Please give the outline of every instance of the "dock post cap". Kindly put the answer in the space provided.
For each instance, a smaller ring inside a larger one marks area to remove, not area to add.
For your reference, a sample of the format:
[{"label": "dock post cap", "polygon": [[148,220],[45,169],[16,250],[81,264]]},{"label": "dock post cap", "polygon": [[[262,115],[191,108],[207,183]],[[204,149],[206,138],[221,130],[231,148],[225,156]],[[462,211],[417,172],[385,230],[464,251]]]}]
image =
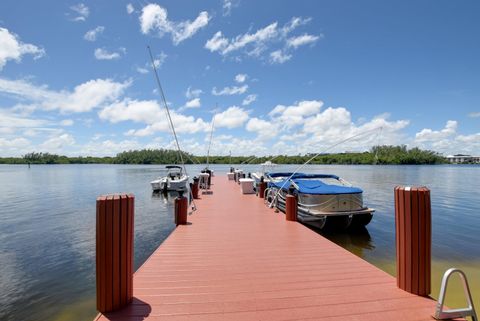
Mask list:
[{"label": "dock post cap", "polygon": [[423,185],[415,186],[408,186],[398,185],[393,189],[397,190],[400,189],[406,191],[423,190],[427,189],[428,191],[429,189],[429,188]]},{"label": "dock post cap", "polygon": [[292,185],[294,184],[291,184],[288,189],[288,194],[290,195],[294,195],[294,191],[297,189]]}]

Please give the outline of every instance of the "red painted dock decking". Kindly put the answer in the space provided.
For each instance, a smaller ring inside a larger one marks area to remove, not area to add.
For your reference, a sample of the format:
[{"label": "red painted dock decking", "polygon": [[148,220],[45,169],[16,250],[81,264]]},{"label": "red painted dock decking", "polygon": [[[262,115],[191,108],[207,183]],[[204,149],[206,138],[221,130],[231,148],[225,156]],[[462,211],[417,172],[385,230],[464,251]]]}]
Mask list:
[{"label": "red painted dock decking", "polygon": [[241,195],[239,185],[223,176],[213,177],[212,195],[200,195],[201,199],[196,201],[198,210],[188,218],[190,225],[178,226],[175,230],[134,275],[134,303],[118,312],[98,316],[97,320],[311,320],[432,320],[436,302],[431,299],[415,296],[397,288],[396,279],[298,223],[286,221],[283,213],[276,213],[264,205],[263,200],[253,195]]}]

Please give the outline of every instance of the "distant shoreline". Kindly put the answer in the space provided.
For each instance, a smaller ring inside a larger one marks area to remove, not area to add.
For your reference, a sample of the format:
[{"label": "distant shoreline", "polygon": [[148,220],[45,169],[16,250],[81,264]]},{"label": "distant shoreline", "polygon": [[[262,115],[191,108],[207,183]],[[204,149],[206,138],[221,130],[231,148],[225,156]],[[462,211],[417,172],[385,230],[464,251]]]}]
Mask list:
[{"label": "distant shoreline", "polygon": [[[429,166],[453,166],[451,165],[460,166],[480,166],[480,163],[447,163],[425,164],[358,164],[322,163],[313,163],[306,165],[321,165],[362,166],[389,166],[393,165],[398,166],[416,166],[420,165]],[[31,162],[30,166],[41,165],[53,166],[58,165],[126,165],[152,166],[181,165],[176,163],[164,163],[146,164],[124,163],[55,163],[51,164],[43,163],[38,163],[32,164]],[[216,165],[220,165],[231,166],[236,168],[240,168],[244,166],[261,166],[261,164],[244,164],[236,163],[238,164],[218,163],[209,163],[210,166]],[[0,161],[0,165],[27,166],[30,164],[24,163],[4,163]],[[275,164],[276,166],[289,165],[302,165],[303,163],[285,163],[281,164]],[[206,166],[206,163],[199,164],[193,163],[187,163],[184,165],[191,166]]]},{"label": "distant shoreline", "polygon": [[[260,164],[271,161],[277,164],[303,164],[307,162],[311,164],[324,165],[332,164],[339,165],[425,165],[444,164],[448,163],[447,159],[438,153],[433,151],[416,148],[409,149],[404,145],[399,146],[374,146],[370,151],[360,152],[326,153],[309,153],[302,155],[236,156],[197,156],[182,151],[182,158],[186,164]],[[166,149],[145,149],[122,152],[113,157],[99,157],[87,156],[69,157],[62,155],[32,152],[21,157],[8,157],[0,158],[0,164],[127,164],[161,165],[181,163],[178,151]]]}]

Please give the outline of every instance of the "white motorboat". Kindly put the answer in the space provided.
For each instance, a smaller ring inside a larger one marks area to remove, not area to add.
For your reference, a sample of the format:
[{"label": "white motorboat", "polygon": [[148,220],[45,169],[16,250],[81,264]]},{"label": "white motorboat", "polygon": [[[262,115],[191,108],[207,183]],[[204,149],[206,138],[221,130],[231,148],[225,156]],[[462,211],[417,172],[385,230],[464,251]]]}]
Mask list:
[{"label": "white motorboat", "polygon": [[150,182],[153,192],[160,191],[170,191],[187,190],[188,186],[188,176],[182,172],[182,167],[174,165],[169,165],[165,167],[167,171],[166,176],[157,178],[157,179]]},{"label": "white motorboat", "polygon": [[267,161],[261,164],[260,163],[261,168],[260,171],[255,172],[251,173],[251,177],[255,180],[255,188],[261,180],[262,176],[264,180],[264,181],[268,183],[269,182],[269,178],[266,174],[273,171],[274,167],[278,165],[269,161]]}]

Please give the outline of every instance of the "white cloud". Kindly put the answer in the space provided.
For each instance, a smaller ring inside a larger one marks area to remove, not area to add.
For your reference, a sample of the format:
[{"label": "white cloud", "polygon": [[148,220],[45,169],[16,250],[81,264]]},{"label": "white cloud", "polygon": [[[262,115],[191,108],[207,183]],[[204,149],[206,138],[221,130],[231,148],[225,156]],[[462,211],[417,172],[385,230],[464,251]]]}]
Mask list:
[{"label": "white cloud", "polygon": [[257,97],[257,95],[255,94],[251,94],[249,95],[242,101],[242,105],[246,106],[249,105],[255,101],[256,101]]},{"label": "white cloud", "polygon": [[289,22],[282,27],[280,31],[283,36],[285,37],[291,32],[297,28],[304,25],[308,24],[312,19],[311,18],[293,17]]},{"label": "white cloud", "polygon": [[34,128],[31,128],[25,129],[22,133],[23,136],[30,137],[38,137],[45,134],[50,134],[50,137],[57,136],[58,136],[64,133],[64,130],[62,129],[51,127],[38,127]]},{"label": "white cloud", "polygon": [[219,91],[218,91],[216,87],[215,86],[212,90],[212,94],[216,96],[225,95],[232,95],[241,94],[245,93],[248,89],[248,85],[244,85],[240,87],[236,86],[230,87],[226,87]]},{"label": "white cloud", "polygon": [[[265,155],[271,153],[271,146],[265,146],[262,141],[257,139],[253,139],[233,137],[229,139],[222,140],[218,140],[215,136],[211,148],[211,155],[229,155],[230,150],[233,155]],[[183,142],[182,145],[187,150],[191,151],[197,155],[206,155],[206,150],[205,143]]]},{"label": "white cloud", "polygon": [[313,115],[318,113],[323,105],[323,102],[319,100],[314,100],[310,101],[301,101],[294,105],[288,106],[278,105],[268,114],[273,118],[280,122],[284,127],[289,128],[296,125],[303,124],[305,117]]},{"label": "white cloud", "polygon": [[189,86],[186,91],[185,95],[187,99],[191,99],[199,97],[203,92],[201,89],[192,89],[191,86]]},{"label": "white cloud", "polygon": [[72,126],[74,123],[75,122],[71,119],[65,119],[61,121],[60,120],[60,125],[63,126]]},{"label": "white cloud", "polygon": [[[155,68],[160,69],[165,62],[168,56],[169,55],[165,54],[163,51],[159,53],[161,54],[157,54],[153,61],[155,66]],[[136,71],[142,74],[146,74],[152,69],[152,65],[151,62],[146,62],[148,63],[145,63],[144,67],[136,67]]]},{"label": "white cloud", "polygon": [[157,69],[158,69],[164,64],[167,57],[168,57],[167,53],[166,55],[163,51],[158,54],[154,60],[154,64]]},{"label": "white cloud", "polygon": [[166,33],[170,33],[174,44],[177,45],[183,41],[191,37],[201,29],[207,25],[210,19],[208,12],[204,11],[200,12],[196,19],[193,21],[188,20],[177,22],[168,20],[168,14],[166,9],[157,4],[149,4],[142,8],[142,12],[140,19],[141,30],[143,34],[148,34],[155,31],[160,38]]},{"label": "white cloud", "polygon": [[185,108],[197,108],[201,107],[201,103],[200,98],[195,98],[189,101],[185,104]]},{"label": "white cloud", "polygon": [[228,39],[223,37],[223,35],[221,31],[217,31],[212,38],[207,41],[204,47],[212,52],[219,51],[221,51],[228,46],[229,42],[229,40]]},{"label": "white cloud", "polygon": [[266,121],[255,117],[248,120],[246,127],[246,130],[252,132],[256,132],[258,136],[257,137],[258,139],[265,140],[275,138],[278,133],[278,129],[276,125],[270,121]]},{"label": "white cloud", "polygon": [[129,2],[126,6],[126,9],[128,14],[132,14],[135,10],[132,4],[130,3]]},{"label": "white cloud", "polygon": [[150,124],[161,119],[164,115],[158,103],[152,100],[144,101],[126,99],[121,101],[117,101],[103,108],[99,113],[99,118],[114,123],[130,120],[136,122],[140,122]]},{"label": "white cloud", "polygon": [[142,67],[138,67],[137,66],[136,71],[142,74],[146,74],[150,71],[146,68]]},{"label": "white cloud", "polygon": [[232,9],[238,6],[239,4],[239,0],[223,0],[223,4],[222,6],[223,12],[223,16],[229,16],[231,13]]},{"label": "white cloud", "polygon": [[105,28],[104,26],[98,26],[94,29],[90,30],[85,33],[84,38],[85,40],[90,41],[96,41],[98,36],[102,33],[104,32]]},{"label": "white cloud", "polygon": [[282,50],[277,50],[270,53],[270,62],[273,63],[277,64],[281,64],[291,59],[292,57],[292,55],[284,53]]},{"label": "white cloud", "polygon": [[248,76],[247,74],[237,74],[235,77],[235,81],[238,83],[242,83],[245,82]]},{"label": "white cloud", "polygon": [[205,49],[206,48],[213,52],[218,50],[223,56],[231,52],[241,49],[250,44],[254,44],[254,49],[259,48],[255,51],[257,52],[261,51],[262,47],[264,47],[266,42],[278,36],[277,25],[279,24],[276,22],[258,30],[254,34],[246,33],[238,36],[232,39],[225,38],[220,31],[215,34],[213,38],[209,39],[205,45]]},{"label": "white cloud", "polygon": [[480,132],[475,134],[467,135],[458,135],[452,143],[448,145],[448,150],[450,154],[454,154],[459,153],[468,154],[476,156],[480,156]]},{"label": "white cloud", "polygon": [[40,86],[34,85],[24,80],[9,80],[0,78],[0,92],[10,96],[13,96],[21,100],[36,101],[51,101],[63,98],[62,94],[59,92],[50,91],[46,86]]},{"label": "white cloud", "polygon": [[75,141],[73,137],[69,134],[63,133],[65,134],[63,134],[59,136],[55,136],[48,139],[37,147],[41,150],[39,151],[54,152],[61,152],[62,150],[65,146],[69,146],[75,144]]},{"label": "white cloud", "polygon": [[0,110],[0,128],[28,128],[39,127],[47,125],[47,121],[44,120],[31,118],[20,115],[4,110]]},{"label": "white cloud", "polygon": [[18,99],[30,101],[40,108],[46,110],[59,110],[62,112],[87,112],[95,108],[99,108],[104,104],[115,100],[121,96],[131,83],[129,80],[122,83],[112,81],[111,79],[97,79],[88,81],[75,87],[73,91],[56,91],[50,90],[45,86],[37,86],[22,80],[13,81],[0,78],[0,92],[14,97]]},{"label": "white cloud", "polygon": [[[329,152],[350,150],[361,151],[367,150],[376,144],[400,144],[405,142],[401,131],[409,124],[409,120],[388,121],[389,114],[380,115],[357,124],[352,121],[350,111],[343,107],[330,107],[322,111],[323,102],[319,100],[302,101],[290,106],[280,105],[275,106],[269,114],[273,130],[272,137],[276,134],[275,130],[288,130],[288,134],[280,137],[281,142],[272,146],[272,150],[278,153],[289,154],[308,153],[314,150]],[[337,146],[332,145],[354,135],[356,137]],[[264,130],[260,133],[268,136],[269,132]],[[260,125],[267,126],[267,122],[263,121]],[[380,128],[383,128],[381,137],[379,138]],[[294,144],[298,141],[302,141],[302,144]],[[257,128],[260,132],[260,126],[253,126]],[[263,138],[259,135],[258,139]]]},{"label": "white cloud", "polygon": [[446,124],[445,128],[439,131],[437,131],[430,129],[423,129],[415,135],[415,140],[416,142],[420,142],[435,141],[447,138],[455,134],[458,125],[457,121],[449,120]]},{"label": "white cloud", "polygon": [[13,60],[17,62],[21,61],[22,56],[28,54],[33,55],[34,59],[42,58],[45,54],[45,50],[34,45],[33,44],[23,43],[20,41],[18,36],[14,34],[9,32],[9,30],[4,28],[0,28],[0,70],[2,70],[8,60]]},{"label": "white cloud", "polygon": [[[480,133],[475,133],[477,134],[465,135],[459,135],[454,139],[457,139],[455,140],[464,144],[474,145],[476,148],[475,152],[476,152],[475,156],[479,155],[478,148],[480,148]],[[475,149],[471,148],[474,146],[469,146],[470,148],[468,149],[473,150]]]},{"label": "white cloud", "polygon": [[472,112],[468,114],[468,117],[475,118],[476,118],[480,117],[480,112]]},{"label": "white cloud", "polygon": [[[165,115],[165,113],[156,101],[147,101],[129,100],[127,99],[122,101],[113,103],[103,109],[99,113],[99,117],[104,120],[114,123],[125,121],[130,121],[147,124],[148,126],[142,129],[134,130],[129,130],[126,134],[130,136],[145,136],[152,135],[156,132],[160,131],[165,132],[170,132],[170,126]],[[171,109],[170,113],[177,133],[195,133],[208,130],[209,125],[199,118],[196,119],[192,116],[183,115]]]},{"label": "white cloud", "polygon": [[31,142],[27,139],[22,137],[8,138],[10,139],[0,137],[0,156],[7,157],[13,157],[11,156],[18,157],[22,155],[33,149],[31,147]]},{"label": "white cloud", "polygon": [[292,48],[296,49],[301,46],[315,43],[321,37],[312,35],[306,34],[303,35],[289,38],[286,43],[288,48],[289,47],[294,47]]},{"label": "white cloud", "polygon": [[[216,32],[213,37],[208,40],[205,44],[204,47],[212,52],[217,52],[224,56],[243,49],[246,55],[256,57],[261,57],[261,54],[272,44],[285,42],[288,34],[300,26],[307,24],[312,19],[308,18],[294,17],[287,23],[281,27],[278,26],[278,22],[274,22],[263,28],[259,29],[253,33],[247,33],[239,35],[233,38],[226,38],[221,31]],[[270,54],[270,60],[277,63],[281,61],[284,62],[292,57],[280,50],[277,50]]]},{"label": "white cloud", "polygon": [[215,127],[225,127],[230,129],[241,126],[249,119],[248,112],[241,108],[236,106],[232,106],[224,111],[215,115]]},{"label": "white cloud", "polygon": [[75,17],[72,18],[73,21],[85,21],[88,17],[90,12],[88,7],[84,4],[83,3],[79,3],[79,4],[71,6],[70,9],[75,13]]},{"label": "white cloud", "polygon": [[417,133],[413,142],[414,144],[421,148],[427,149],[431,149],[444,154],[456,154],[460,153],[465,154],[478,155],[480,148],[480,133],[466,134],[461,134],[457,133],[458,125],[458,121],[448,120],[444,128],[440,130],[424,129]]},{"label": "white cloud", "polygon": [[91,139],[93,140],[81,147],[79,154],[81,155],[96,156],[114,156],[119,153],[125,151],[132,150],[136,150],[146,148],[145,144],[141,144],[135,140],[126,140],[116,141],[109,139],[102,141]]},{"label": "white cloud", "polygon": [[304,131],[308,133],[317,132],[319,128],[334,128],[340,132],[341,132],[347,129],[351,126],[351,114],[347,109],[343,107],[335,108],[330,107],[321,113],[317,113],[313,116],[306,119],[304,123]]},{"label": "white cloud", "polygon": [[75,87],[74,91],[66,95],[65,100],[61,102],[56,102],[57,106],[51,104],[52,110],[57,108],[65,112],[86,112],[98,107],[107,102],[112,101],[118,98],[130,84],[129,81],[122,83],[113,82],[111,79],[97,79],[95,80],[91,80]]},{"label": "white cloud", "polygon": [[[98,48],[94,50],[94,55],[97,60],[113,60],[120,59],[121,57],[121,53],[119,52],[110,52],[107,50],[103,48]],[[124,48],[121,48],[120,50],[124,55],[125,51]]]}]

